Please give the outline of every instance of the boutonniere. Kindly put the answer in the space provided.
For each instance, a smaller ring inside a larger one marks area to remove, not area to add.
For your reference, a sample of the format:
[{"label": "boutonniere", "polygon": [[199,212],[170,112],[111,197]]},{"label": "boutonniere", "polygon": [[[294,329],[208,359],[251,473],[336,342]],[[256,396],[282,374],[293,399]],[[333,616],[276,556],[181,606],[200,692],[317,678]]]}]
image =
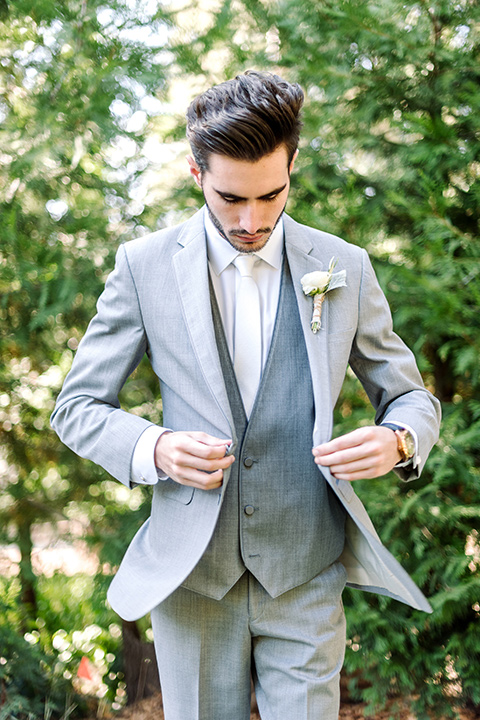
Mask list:
[{"label": "boutonniere", "polygon": [[305,274],[301,279],[302,287],[304,294],[313,297],[313,314],[311,324],[311,329],[315,334],[321,327],[321,323],[322,305],[327,292],[346,285],[346,270],[333,273],[337,261],[332,257],[327,271],[318,271]]}]

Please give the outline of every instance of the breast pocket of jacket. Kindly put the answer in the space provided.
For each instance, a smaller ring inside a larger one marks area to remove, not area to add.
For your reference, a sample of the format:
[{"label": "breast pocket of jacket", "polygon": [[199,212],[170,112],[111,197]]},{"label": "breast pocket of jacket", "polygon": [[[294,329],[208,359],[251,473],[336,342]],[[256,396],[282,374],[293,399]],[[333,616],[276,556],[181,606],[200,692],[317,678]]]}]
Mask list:
[{"label": "breast pocket of jacket", "polygon": [[330,359],[334,361],[337,359],[341,359],[342,363],[345,359],[348,361],[355,336],[355,328],[352,328],[335,332],[330,332],[328,335],[328,347]]},{"label": "breast pocket of jacket", "polygon": [[332,400],[335,404],[341,389],[348,365],[355,334],[354,328],[343,331],[335,332],[328,334],[328,354],[330,373],[330,381]]},{"label": "breast pocket of jacket", "polygon": [[192,502],[195,488],[177,483],[168,477],[165,481],[161,481],[161,486],[159,482],[161,497],[187,505]]}]

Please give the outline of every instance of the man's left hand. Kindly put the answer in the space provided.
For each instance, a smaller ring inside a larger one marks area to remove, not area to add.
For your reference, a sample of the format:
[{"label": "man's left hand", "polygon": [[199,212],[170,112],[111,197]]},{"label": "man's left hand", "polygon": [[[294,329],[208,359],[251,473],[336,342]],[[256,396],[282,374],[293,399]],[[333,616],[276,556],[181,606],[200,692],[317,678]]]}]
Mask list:
[{"label": "man's left hand", "polygon": [[378,426],[368,426],[354,431],[313,448],[313,453],[316,464],[329,467],[332,474],[335,478],[349,481],[374,478],[381,476],[389,472],[401,459],[397,446],[397,439],[395,433],[389,428]]}]

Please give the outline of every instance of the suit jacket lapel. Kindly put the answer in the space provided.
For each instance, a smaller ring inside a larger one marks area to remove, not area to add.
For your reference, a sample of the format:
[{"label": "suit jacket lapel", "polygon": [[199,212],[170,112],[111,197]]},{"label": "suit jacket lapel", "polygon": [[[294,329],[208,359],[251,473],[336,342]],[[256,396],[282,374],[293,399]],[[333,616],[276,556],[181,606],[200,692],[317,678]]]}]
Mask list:
[{"label": "suit jacket lapel", "polygon": [[328,326],[328,293],[325,299],[322,310],[322,327],[315,335],[311,329],[311,322],[313,307],[313,299],[304,295],[300,280],[303,275],[310,272],[327,269],[330,258],[319,259],[312,255],[313,246],[310,241],[291,218],[284,216],[285,228],[285,246],[294,286],[308,355],[311,371],[314,394],[316,417],[313,438],[314,446],[330,439],[332,431],[332,403],[329,376],[330,372],[327,340]]},{"label": "suit jacket lapel", "polygon": [[209,291],[208,266],[203,215],[203,211],[199,211],[185,226],[177,240],[181,247],[173,258],[173,265],[184,317],[197,360],[202,370],[205,380],[217,402],[219,413],[218,427],[228,436],[232,435],[234,427],[222,372],[215,336]]}]

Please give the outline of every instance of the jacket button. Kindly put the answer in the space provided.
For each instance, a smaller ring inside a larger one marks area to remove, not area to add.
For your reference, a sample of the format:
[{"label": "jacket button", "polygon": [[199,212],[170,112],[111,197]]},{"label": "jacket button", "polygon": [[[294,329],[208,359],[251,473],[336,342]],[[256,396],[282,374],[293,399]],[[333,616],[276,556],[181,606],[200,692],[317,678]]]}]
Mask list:
[{"label": "jacket button", "polygon": [[246,505],[244,508],[244,512],[247,516],[251,516],[255,512],[255,508],[254,507],[250,505]]},{"label": "jacket button", "polygon": [[252,458],[248,457],[247,456],[244,460],[244,466],[247,468],[251,468],[253,465],[254,461]]}]

